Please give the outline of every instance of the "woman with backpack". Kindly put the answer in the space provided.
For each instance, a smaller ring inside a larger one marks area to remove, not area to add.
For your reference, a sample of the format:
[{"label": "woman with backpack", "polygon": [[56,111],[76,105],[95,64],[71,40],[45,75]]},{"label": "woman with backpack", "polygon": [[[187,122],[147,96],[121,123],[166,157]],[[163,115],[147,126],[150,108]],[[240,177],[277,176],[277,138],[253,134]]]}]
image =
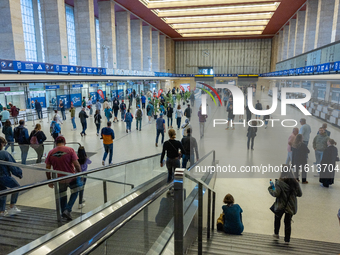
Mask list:
[{"label": "woman with backpack", "polygon": [[256,135],[257,131],[257,121],[253,120],[251,126],[248,127],[247,137],[248,137],[247,147],[249,151],[250,140],[251,142],[251,150],[254,150],[254,139]]},{"label": "woman with backpack", "polygon": [[101,122],[102,116],[101,118],[100,110],[96,110],[96,112],[94,116],[94,122],[96,126],[97,130],[97,131],[96,135],[99,136],[100,126],[101,126]]},{"label": "woman with backpack", "polygon": [[5,148],[6,151],[10,145],[11,147],[11,153],[13,154],[15,153],[14,148],[14,138],[13,129],[12,129],[10,120],[7,119],[4,124],[3,129],[2,127],[2,132],[5,136],[6,141],[7,139],[7,144]]},{"label": "woman with backpack", "polygon": [[107,118],[107,122],[109,122],[112,117],[112,110],[108,104],[107,106],[104,110],[105,117]]},{"label": "woman with backpack", "polygon": [[297,212],[297,197],[302,197],[302,192],[299,184],[291,171],[288,171],[288,166],[284,164],[284,168],[287,168],[287,170],[282,170],[280,178],[276,180],[275,185],[270,185],[268,188],[269,193],[274,197],[276,197],[275,201],[271,208],[270,208],[275,215],[274,226],[274,239],[279,239],[279,233],[281,222],[281,217],[285,214],[284,220],[285,228],[285,233],[284,242],[288,245],[290,241],[291,231],[291,224],[292,218]]},{"label": "woman with backpack", "polygon": [[35,128],[31,133],[29,138],[30,144],[31,147],[35,150],[37,154],[37,158],[36,163],[41,163],[41,159],[43,155],[44,151],[44,147],[43,142],[47,139],[43,131],[41,131],[41,126],[40,124],[36,124]]},{"label": "woman with backpack", "polygon": [[126,114],[125,115],[124,120],[126,123],[126,132],[127,134],[129,130],[131,133],[131,124],[133,120],[133,117],[131,113],[130,114],[130,109],[128,109]]},{"label": "woman with backpack", "polygon": [[59,136],[61,132],[61,128],[58,122],[57,123],[58,118],[56,117],[55,116],[52,122],[51,121],[50,130],[51,135],[54,139],[54,140]]}]

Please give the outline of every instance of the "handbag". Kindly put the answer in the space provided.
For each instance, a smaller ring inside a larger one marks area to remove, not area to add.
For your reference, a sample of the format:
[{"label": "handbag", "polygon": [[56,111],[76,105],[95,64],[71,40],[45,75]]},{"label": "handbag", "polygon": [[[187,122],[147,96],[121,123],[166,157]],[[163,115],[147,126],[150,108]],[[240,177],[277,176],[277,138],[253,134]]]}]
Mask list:
[{"label": "handbag", "polygon": [[217,230],[219,231],[223,231],[224,219],[224,213],[221,213],[218,219],[217,220]]},{"label": "handbag", "polygon": [[289,199],[292,193],[292,191],[290,191],[288,196],[287,199],[285,206],[281,209],[280,210],[276,210],[274,209],[275,201],[273,204],[270,208],[271,211],[275,214],[282,214],[284,213],[289,201]]}]

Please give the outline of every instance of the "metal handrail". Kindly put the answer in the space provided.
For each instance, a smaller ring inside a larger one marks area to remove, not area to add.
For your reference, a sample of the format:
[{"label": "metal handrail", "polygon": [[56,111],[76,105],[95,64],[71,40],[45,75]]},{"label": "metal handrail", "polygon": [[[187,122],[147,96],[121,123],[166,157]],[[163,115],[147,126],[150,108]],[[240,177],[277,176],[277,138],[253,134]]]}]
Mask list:
[{"label": "metal handrail", "polygon": [[[40,182],[24,186],[8,189],[4,191],[0,191],[0,196],[7,195],[18,192],[23,191],[53,183],[66,180],[75,178],[76,177],[80,177],[84,175],[90,174],[102,171],[116,167],[133,163],[139,161],[158,156],[162,155],[159,153],[157,154],[156,154],[132,160],[129,160],[111,165],[109,166],[105,166],[98,168],[86,171],[81,173],[71,174],[67,176],[57,178]],[[18,164],[21,166],[27,167],[29,166]],[[64,171],[63,174],[67,174]]]}]

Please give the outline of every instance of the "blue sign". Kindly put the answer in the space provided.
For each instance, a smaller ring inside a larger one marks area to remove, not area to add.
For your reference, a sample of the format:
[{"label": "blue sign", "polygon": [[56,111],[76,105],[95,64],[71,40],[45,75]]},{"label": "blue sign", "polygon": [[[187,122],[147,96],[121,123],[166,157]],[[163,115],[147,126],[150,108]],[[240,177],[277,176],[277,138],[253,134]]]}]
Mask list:
[{"label": "blue sign", "polygon": [[83,84],[76,84],[72,85],[72,88],[82,88],[83,86]]},{"label": "blue sign", "polygon": [[59,89],[60,87],[60,85],[53,85],[49,86],[45,86],[45,88],[46,90],[51,89]]},{"label": "blue sign", "polygon": [[13,61],[5,60],[1,60],[0,64],[1,68],[1,70],[14,70]]},{"label": "blue sign", "polygon": [[105,98],[106,98],[106,91],[103,91],[104,99],[97,93],[97,100],[98,98],[100,102],[103,103]]},{"label": "blue sign", "polygon": [[[46,98],[44,97],[32,97],[31,100],[32,100],[31,103],[33,100],[32,108],[35,109],[35,100],[36,100],[40,103],[43,108],[47,107],[46,106]],[[27,107],[30,108],[29,104],[28,103]]]},{"label": "blue sign", "polygon": [[54,71],[57,72],[64,72],[68,73],[69,71],[69,67],[66,65],[54,65]]},{"label": "blue sign", "polygon": [[113,83],[106,83],[106,86],[113,86]]},{"label": "blue sign", "polygon": [[59,105],[61,99],[62,100],[65,106],[64,107],[66,108],[70,108],[71,104],[70,99],[70,95],[58,95],[57,98],[57,102],[56,102],[58,106],[58,110],[59,109]]},{"label": "blue sign", "polygon": [[97,99],[97,92],[90,92],[90,96],[92,100],[92,103],[95,104]]},{"label": "blue sign", "polygon": [[54,69],[54,65],[49,64],[45,64],[45,68],[46,72],[55,72]]},{"label": "blue sign", "polygon": [[118,99],[123,99],[124,97],[124,90],[120,89],[118,91],[117,89]]},{"label": "blue sign", "polygon": [[336,71],[340,70],[340,61],[338,61],[334,63],[334,71]]},{"label": "blue sign", "polygon": [[119,84],[118,82],[118,85],[123,86],[126,84],[124,82],[120,82]]},{"label": "blue sign", "polygon": [[73,106],[76,107],[81,106],[81,93],[77,93],[79,94],[71,94],[70,97],[72,103],[73,101]]},{"label": "blue sign", "polygon": [[99,87],[99,84],[90,84],[90,87]]}]

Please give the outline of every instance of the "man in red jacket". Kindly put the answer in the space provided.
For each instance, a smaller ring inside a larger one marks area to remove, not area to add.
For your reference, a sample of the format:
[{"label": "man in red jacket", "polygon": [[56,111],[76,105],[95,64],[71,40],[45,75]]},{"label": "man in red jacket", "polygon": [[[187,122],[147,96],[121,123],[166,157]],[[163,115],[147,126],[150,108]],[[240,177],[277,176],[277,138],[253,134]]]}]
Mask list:
[{"label": "man in red jacket", "polygon": [[19,112],[17,108],[11,103],[9,103],[10,108],[11,106],[10,110],[11,116],[14,118],[15,124],[18,124],[18,120],[17,117],[19,114]]}]

